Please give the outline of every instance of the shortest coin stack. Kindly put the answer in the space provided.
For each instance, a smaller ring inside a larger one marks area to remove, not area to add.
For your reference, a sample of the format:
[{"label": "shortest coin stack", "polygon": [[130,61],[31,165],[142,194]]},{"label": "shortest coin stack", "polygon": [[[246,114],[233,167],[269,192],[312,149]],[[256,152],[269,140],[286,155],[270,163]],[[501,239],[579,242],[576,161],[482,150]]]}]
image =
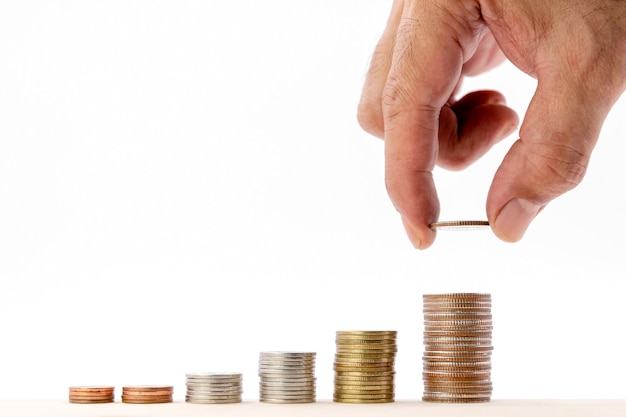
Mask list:
[{"label": "shortest coin stack", "polygon": [[242,402],[242,373],[225,373],[203,372],[201,373],[190,373],[186,375],[186,385],[187,389],[186,402],[200,404],[219,404],[238,403]]},{"label": "shortest coin stack", "polygon": [[114,386],[74,386],[69,389],[69,403],[86,404],[108,403],[114,402]]},{"label": "shortest coin stack", "polygon": [[173,401],[173,386],[149,385],[139,385],[135,386],[124,386],[122,394],[122,403],[141,404],[145,404],[168,403]]},{"label": "shortest coin stack", "polygon": [[260,401],[268,403],[310,403],[315,402],[316,393],[315,380],[315,352],[261,352],[259,364],[260,390]]}]

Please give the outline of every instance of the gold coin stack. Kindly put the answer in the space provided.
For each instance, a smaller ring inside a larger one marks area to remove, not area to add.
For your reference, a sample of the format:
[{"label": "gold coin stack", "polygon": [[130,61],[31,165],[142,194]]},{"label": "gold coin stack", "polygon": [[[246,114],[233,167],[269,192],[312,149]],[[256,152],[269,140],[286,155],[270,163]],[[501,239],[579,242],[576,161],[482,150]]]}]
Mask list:
[{"label": "gold coin stack", "polygon": [[75,386],[69,388],[69,403],[86,404],[108,403],[114,402],[114,386]]},{"label": "gold coin stack", "polygon": [[492,393],[491,370],[492,334],[491,296],[487,294],[461,293],[423,295],[424,330],[423,378],[424,386],[423,400],[431,402],[462,403],[477,402],[489,402]]},{"label": "gold coin stack", "polygon": [[222,373],[204,372],[202,373],[191,373],[186,375],[186,385],[187,389],[186,402],[200,404],[217,404],[238,403],[242,402],[242,373]]},{"label": "gold coin stack", "polygon": [[315,403],[316,394],[315,361],[316,352],[284,352],[270,351],[260,353],[259,364],[260,390],[260,401],[268,403]]},{"label": "gold coin stack", "polygon": [[394,401],[394,381],[395,373],[394,369],[395,355],[397,351],[396,339],[397,331],[336,331],[336,352],[334,364],[335,377],[333,401],[343,403],[385,403]]},{"label": "gold coin stack", "polygon": [[124,386],[122,394],[122,403],[141,404],[169,403],[173,401],[173,386],[149,385],[138,385],[136,386]]}]

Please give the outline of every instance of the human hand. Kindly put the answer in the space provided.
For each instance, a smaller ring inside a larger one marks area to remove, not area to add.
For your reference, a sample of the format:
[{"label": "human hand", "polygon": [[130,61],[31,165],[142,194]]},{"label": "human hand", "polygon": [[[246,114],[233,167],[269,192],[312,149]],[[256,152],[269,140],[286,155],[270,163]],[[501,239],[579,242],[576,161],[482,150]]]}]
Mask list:
[{"label": "human hand", "polygon": [[487,215],[494,233],[504,241],[519,241],[534,218],[550,201],[576,186],[582,179],[606,115],[626,87],[626,0],[588,0],[577,2],[564,0],[394,0],[387,26],[374,52],[359,105],[358,118],[363,129],[385,140],[385,182],[390,197],[400,214],[407,233],[415,248],[424,249],[434,243],[435,233],[428,225],[438,219],[439,205],[432,174],[435,163],[447,169],[462,169],[483,155],[495,143],[515,130],[519,121],[515,112],[504,105],[504,98],[499,92],[487,91],[471,93],[456,102],[454,96],[463,76],[477,74],[498,64],[505,56],[521,70],[537,79],[538,85],[520,129],[520,139],[513,144],[495,175],[487,199]]}]

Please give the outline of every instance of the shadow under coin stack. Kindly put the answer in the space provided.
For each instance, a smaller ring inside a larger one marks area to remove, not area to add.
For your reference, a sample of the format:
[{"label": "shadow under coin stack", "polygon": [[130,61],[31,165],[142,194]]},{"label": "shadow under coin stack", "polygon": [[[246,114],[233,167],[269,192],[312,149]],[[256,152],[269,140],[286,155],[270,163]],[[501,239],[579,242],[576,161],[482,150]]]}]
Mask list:
[{"label": "shadow under coin stack", "polygon": [[186,386],[187,390],[186,397],[186,402],[200,404],[221,404],[238,403],[242,402],[242,373],[224,373],[204,372],[202,373],[190,373],[186,375]]},{"label": "shadow under coin stack", "polygon": [[114,386],[74,386],[69,389],[69,403],[86,404],[109,403],[114,402]]},{"label": "shadow under coin stack", "polygon": [[487,294],[457,293],[423,295],[423,307],[425,331],[424,336],[423,376],[424,386],[423,400],[431,402],[461,403],[480,402],[489,402],[492,392],[491,371],[492,333],[491,296]]},{"label": "shadow under coin stack", "polygon": [[334,366],[335,375],[333,401],[343,403],[386,403],[394,401],[394,365],[397,348],[396,339],[397,331],[336,331],[336,352]]},{"label": "shadow under coin stack", "polygon": [[139,404],[146,404],[169,403],[173,401],[173,386],[151,385],[139,385],[135,386],[124,386],[122,393],[122,403]]},{"label": "shadow under coin stack", "polygon": [[268,403],[315,403],[316,393],[315,362],[316,352],[272,352],[261,352],[259,362],[260,392],[260,401]]}]

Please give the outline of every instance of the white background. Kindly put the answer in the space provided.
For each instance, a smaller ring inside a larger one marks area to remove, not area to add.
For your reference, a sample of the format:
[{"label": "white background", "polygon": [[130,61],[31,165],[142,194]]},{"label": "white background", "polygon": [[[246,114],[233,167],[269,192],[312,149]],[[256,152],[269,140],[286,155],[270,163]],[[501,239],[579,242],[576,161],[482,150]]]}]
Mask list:
[{"label": "white background", "polygon": [[[0,16],[0,398],[65,398],[70,384],[173,384],[176,398],[184,397],[185,373],[195,371],[243,371],[245,398],[257,398],[257,360],[261,350],[305,350],[317,352],[318,398],[331,398],[335,330],[398,329],[396,397],[421,399],[422,293],[473,291],[492,293],[494,307],[494,398],[624,398],[625,347],[623,342],[626,210],[623,168],[625,99],[620,100],[609,115],[583,184],[543,210],[521,243],[503,244],[491,232],[441,233],[431,249],[419,253],[412,248],[383,186],[383,144],[357,127],[355,112],[370,54],[386,22],[390,1],[336,0],[300,1],[1,1]],[[436,170],[443,219],[485,218],[484,200],[493,174],[514,138],[514,134],[462,174]],[[464,89],[499,88],[522,117],[536,83],[508,64],[466,83]]]}]

